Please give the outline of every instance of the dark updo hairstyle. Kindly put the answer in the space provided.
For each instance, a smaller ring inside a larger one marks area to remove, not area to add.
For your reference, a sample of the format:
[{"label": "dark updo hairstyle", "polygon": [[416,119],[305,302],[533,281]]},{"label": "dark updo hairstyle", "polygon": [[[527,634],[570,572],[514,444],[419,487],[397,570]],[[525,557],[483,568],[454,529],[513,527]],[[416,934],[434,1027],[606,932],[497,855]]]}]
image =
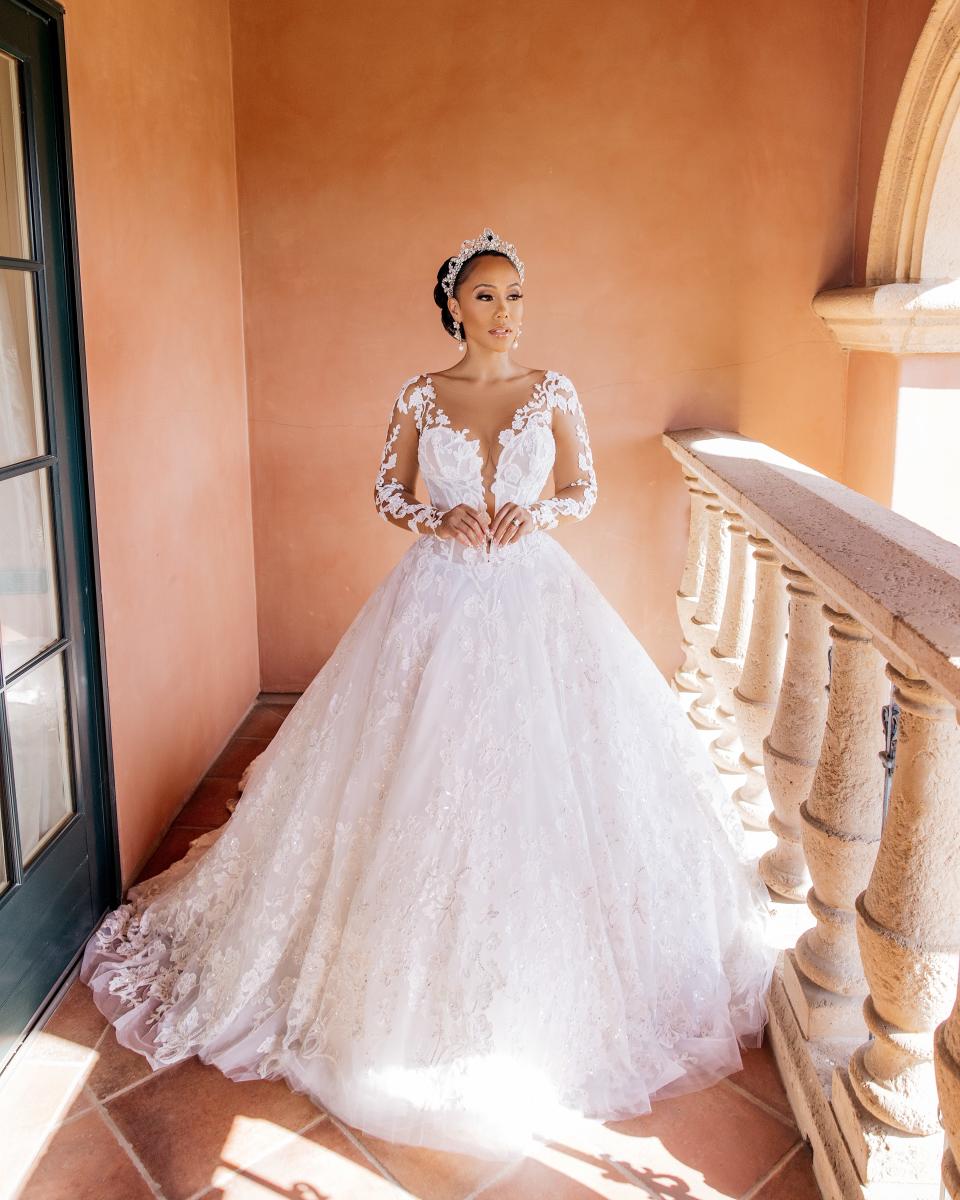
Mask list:
[{"label": "dark updo hairstyle", "polygon": [[[455,337],[454,328],[454,320],[447,306],[448,298],[442,287],[442,283],[446,276],[450,265],[450,258],[446,258],[437,273],[437,283],[434,290],[434,301],[441,310],[441,321],[444,328],[451,337]],[[509,256],[500,251],[492,250],[483,250],[471,256],[461,267],[454,282],[453,294],[456,295],[462,283],[471,270],[474,263],[481,258],[489,256],[497,256],[512,262]],[[465,337],[465,332],[461,326],[461,337]]]}]

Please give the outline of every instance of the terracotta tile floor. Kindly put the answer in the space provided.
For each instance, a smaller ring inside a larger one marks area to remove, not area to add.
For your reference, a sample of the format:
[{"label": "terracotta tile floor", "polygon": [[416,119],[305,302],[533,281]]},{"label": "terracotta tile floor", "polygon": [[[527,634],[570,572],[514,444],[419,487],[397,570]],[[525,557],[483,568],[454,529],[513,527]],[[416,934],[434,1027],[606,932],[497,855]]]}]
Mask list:
[{"label": "terracotta tile floor", "polygon": [[[44,1026],[27,1043],[0,1078],[0,1196],[38,1200],[354,1200],[410,1196],[429,1200],[587,1200],[591,1197],[672,1200],[819,1200],[808,1148],[798,1133],[769,1047],[745,1052],[741,1072],[702,1092],[656,1103],[648,1116],[587,1129],[563,1142],[543,1142],[521,1162],[509,1165],[389,1143],[353,1129],[278,1082],[233,1082],[195,1058],[152,1074],[143,1057],[121,1048],[80,982],[74,981]],[[262,702],[251,712],[181,812],[140,876],[149,877],[184,853],[191,839],[226,820],[240,773],[276,732],[289,707]]]}]

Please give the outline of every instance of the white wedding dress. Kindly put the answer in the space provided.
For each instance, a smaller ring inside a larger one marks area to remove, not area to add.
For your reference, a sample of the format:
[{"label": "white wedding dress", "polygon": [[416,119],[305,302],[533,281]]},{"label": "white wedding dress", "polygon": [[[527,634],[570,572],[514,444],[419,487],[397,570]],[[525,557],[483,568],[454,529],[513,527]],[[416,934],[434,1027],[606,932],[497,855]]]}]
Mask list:
[{"label": "white wedding dress", "polygon": [[[397,397],[375,492],[378,510],[404,516],[419,535],[368,599],[250,772],[239,803],[226,826],[198,838],[184,860],[131,890],[86,946],[81,973],[121,1043],[144,1054],[155,1068],[195,1054],[233,1079],[282,1078],[352,1126],[391,1140],[496,1158],[515,1158],[568,1118],[621,1118],[650,1111],[652,1098],[699,1089],[742,1067],[738,1046],[760,1045],[776,950],[768,939],[772,907],[748,855],[735,811],[675,696],[632,632],[571,555],[547,532],[560,512],[586,517],[597,494],[583,407],[569,378],[549,370],[500,436],[493,496],[532,507],[537,528],[508,545],[477,549],[421,531],[455,503],[485,504],[478,442],[450,425],[427,375],[407,380]],[[536,502],[550,474],[560,420],[577,434],[580,477],[572,494]],[[412,503],[392,474],[398,437],[414,437],[431,504]]]}]

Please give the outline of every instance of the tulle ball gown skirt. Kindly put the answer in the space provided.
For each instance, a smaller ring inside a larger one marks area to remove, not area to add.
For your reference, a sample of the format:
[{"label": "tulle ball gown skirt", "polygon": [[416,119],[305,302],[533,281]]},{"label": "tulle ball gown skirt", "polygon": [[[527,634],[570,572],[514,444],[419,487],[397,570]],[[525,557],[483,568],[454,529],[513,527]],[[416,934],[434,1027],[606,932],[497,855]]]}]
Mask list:
[{"label": "tulle ball gown skirt", "polygon": [[741,826],[713,768],[664,679],[616,611],[558,540],[540,530],[490,553],[426,535],[417,539],[371,595],[252,769],[237,808],[226,825],[196,840],[186,859],[133,889],[87,944],[81,973],[122,1044],[144,1054],[155,1068],[195,1054],[233,1079],[282,1078],[354,1127],[394,1141],[497,1158],[515,1158],[571,1115],[601,1120],[648,1113],[653,1098],[699,1089],[740,1068],[739,1046],[760,1045],[775,951],[769,941],[769,898],[744,850]]}]

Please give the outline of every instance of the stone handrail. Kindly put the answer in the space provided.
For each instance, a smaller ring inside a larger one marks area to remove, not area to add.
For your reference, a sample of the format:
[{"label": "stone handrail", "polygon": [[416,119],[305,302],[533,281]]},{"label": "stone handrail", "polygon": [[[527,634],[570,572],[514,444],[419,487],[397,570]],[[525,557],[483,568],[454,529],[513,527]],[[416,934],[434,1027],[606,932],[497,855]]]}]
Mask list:
[{"label": "stone handrail", "polygon": [[662,442],[681,465],[713,490],[817,584],[820,591],[868,627],[879,649],[892,661],[929,681],[954,704],[960,707],[960,548],[883,506],[767,446],[736,434],[700,428],[666,432]]},{"label": "stone handrail", "polygon": [[894,1196],[901,1200],[960,1200],[960,803],[960,548],[789,457],[735,433],[693,429],[664,433],[663,443],[680,464],[691,501],[687,556],[676,599],[685,658],[672,683],[732,796],[745,828],[768,847],[757,862],[778,914],[806,915],[806,926],[798,937],[794,923],[771,986],[769,1035],[799,1127],[813,1147],[817,1181],[828,1200]]}]

